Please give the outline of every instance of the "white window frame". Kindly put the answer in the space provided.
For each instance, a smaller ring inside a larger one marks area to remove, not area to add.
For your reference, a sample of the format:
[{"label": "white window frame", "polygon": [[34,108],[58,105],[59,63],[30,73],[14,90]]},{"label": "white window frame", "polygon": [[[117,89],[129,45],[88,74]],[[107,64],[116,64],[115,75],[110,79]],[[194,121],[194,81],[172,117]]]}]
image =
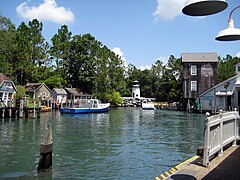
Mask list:
[{"label": "white window frame", "polygon": [[197,66],[195,65],[191,65],[191,75],[197,75]]},{"label": "white window frame", "polygon": [[191,91],[197,91],[197,81],[191,81]]}]

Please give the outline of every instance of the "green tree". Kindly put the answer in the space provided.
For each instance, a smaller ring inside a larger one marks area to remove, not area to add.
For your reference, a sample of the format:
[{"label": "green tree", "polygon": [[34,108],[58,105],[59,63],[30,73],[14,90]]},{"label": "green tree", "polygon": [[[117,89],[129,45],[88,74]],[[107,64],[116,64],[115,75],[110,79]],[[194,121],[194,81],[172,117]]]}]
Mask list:
[{"label": "green tree", "polygon": [[219,56],[218,76],[217,74],[218,83],[219,82],[221,82],[228,79],[229,78],[234,76],[235,74],[236,76],[235,65],[240,62],[240,58],[236,57],[233,57],[229,55],[226,55],[226,57],[222,59]]},{"label": "green tree", "polygon": [[63,63],[66,58],[67,58],[67,54],[70,44],[70,43],[72,36],[71,37],[72,33],[70,32],[69,32],[68,28],[66,25],[62,25],[60,29],[58,29],[58,33],[53,36],[51,40],[52,41],[52,45],[49,51],[51,56],[53,58],[56,65],[56,71],[57,75],[62,75],[63,71],[64,70],[60,70],[63,68]]},{"label": "green tree", "polygon": [[13,59],[15,59],[15,50],[14,39],[16,34],[15,30],[15,26],[13,24],[10,19],[2,16],[0,16],[0,57],[0,72],[1,72],[9,76],[10,77],[12,77],[12,74],[14,70],[12,65],[13,63]]},{"label": "green tree", "polygon": [[17,99],[21,99],[25,94],[26,90],[24,86],[17,85],[16,87],[17,91],[16,96]]},{"label": "green tree", "polygon": [[31,46],[28,36],[29,38],[29,29],[27,25],[23,22],[22,22],[19,27],[18,27],[16,32],[16,36],[14,40],[16,45],[16,54],[15,63],[13,64],[14,74],[18,83],[18,84],[23,85],[25,84],[25,79],[26,81],[27,77],[31,80],[31,72],[33,69],[33,65],[32,65],[30,57]]},{"label": "green tree", "polygon": [[47,79],[46,79],[42,82],[45,83],[50,89],[57,88],[64,88],[66,84],[66,80],[61,77],[62,76],[55,74],[50,75]]},{"label": "green tree", "polygon": [[105,96],[106,100],[104,100],[111,103],[111,105],[118,105],[122,103],[122,99],[120,93],[115,90],[108,90],[105,94]]}]

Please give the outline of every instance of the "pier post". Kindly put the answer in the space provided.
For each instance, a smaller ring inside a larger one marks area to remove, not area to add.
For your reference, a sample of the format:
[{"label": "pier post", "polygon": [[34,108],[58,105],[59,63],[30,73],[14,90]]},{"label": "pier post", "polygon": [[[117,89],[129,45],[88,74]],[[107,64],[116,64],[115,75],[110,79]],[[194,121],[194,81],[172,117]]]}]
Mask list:
[{"label": "pier post", "polygon": [[41,101],[39,99],[38,103],[37,114],[37,118],[40,118],[40,114],[41,106]]},{"label": "pier post", "polygon": [[6,105],[5,107],[3,102],[1,103],[2,105],[2,115],[3,119],[5,116],[5,111]]},{"label": "pier post", "polygon": [[13,105],[12,101],[10,101],[8,102],[9,112],[9,117],[12,117],[12,105]]},{"label": "pier post", "polygon": [[34,100],[33,115],[33,118],[36,118],[36,101]]},{"label": "pier post", "polygon": [[20,102],[19,116],[21,118],[23,118],[23,99],[21,99]]},{"label": "pier post", "polygon": [[56,104],[54,99],[52,102],[52,109],[56,110]]},{"label": "pier post", "polygon": [[25,118],[28,118],[29,112],[28,107],[29,109],[29,102],[30,101],[26,100],[26,104],[25,113]]},{"label": "pier post", "polygon": [[52,166],[52,148],[53,144],[52,137],[52,133],[51,124],[44,122],[44,134],[42,142],[40,146],[40,157],[37,169],[38,173],[39,172],[45,171],[51,168]]}]

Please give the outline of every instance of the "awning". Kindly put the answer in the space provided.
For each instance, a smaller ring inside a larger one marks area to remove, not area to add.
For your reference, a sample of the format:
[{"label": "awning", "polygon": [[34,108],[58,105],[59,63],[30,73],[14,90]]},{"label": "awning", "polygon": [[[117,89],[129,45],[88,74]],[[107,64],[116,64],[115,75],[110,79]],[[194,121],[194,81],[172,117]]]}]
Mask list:
[{"label": "awning", "polygon": [[227,93],[223,91],[224,92],[220,91],[217,91],[216,94],[218,96],[227,96],[225,95],[230,96],[232,96],[233,92],[234,91],[227,91]]}]

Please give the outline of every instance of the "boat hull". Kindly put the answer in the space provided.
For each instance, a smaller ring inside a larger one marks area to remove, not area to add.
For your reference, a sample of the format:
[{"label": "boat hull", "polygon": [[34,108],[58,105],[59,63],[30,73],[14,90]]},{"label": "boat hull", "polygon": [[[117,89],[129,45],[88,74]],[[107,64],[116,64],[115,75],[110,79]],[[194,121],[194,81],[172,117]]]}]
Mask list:
[{"label": "boat hull", "polygon": [[142,107],[143,110],[154,110],[155,109],[155,105],[152,103],[142,103],[141,107]]},{"label": "boat hull", "polygon": [[109,107],[104,107],[106,108],[62,108],[60,109],[60,113],[67,114],[79,114],[94,113],[100,113],[109,111]]}]

